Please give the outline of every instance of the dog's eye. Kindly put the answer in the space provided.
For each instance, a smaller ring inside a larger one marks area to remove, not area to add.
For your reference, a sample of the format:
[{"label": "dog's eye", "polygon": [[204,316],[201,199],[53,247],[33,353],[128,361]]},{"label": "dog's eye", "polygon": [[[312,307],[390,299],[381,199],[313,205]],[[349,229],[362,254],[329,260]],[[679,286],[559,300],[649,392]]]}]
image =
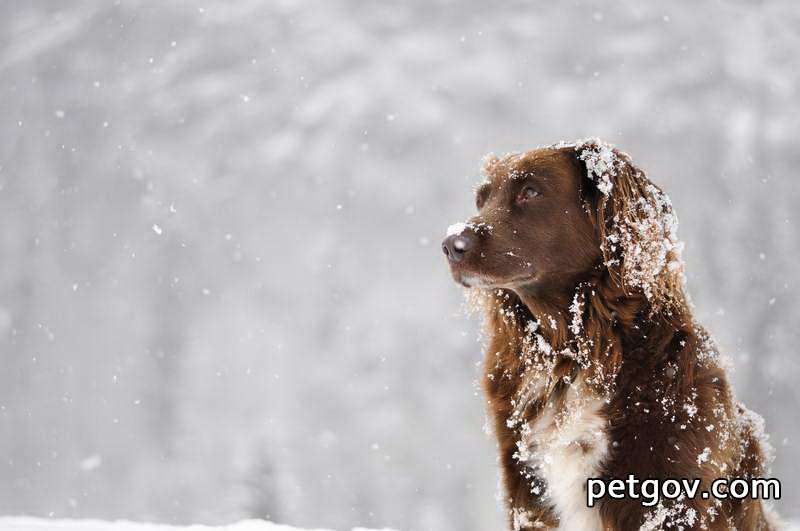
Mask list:
[{"label": "dog's eye", "polygon": [[540,195],[540,193],[536,190],[530,186],[525,186],[519,193],[516,199],[516,203],[520,204],[524,203]]}]

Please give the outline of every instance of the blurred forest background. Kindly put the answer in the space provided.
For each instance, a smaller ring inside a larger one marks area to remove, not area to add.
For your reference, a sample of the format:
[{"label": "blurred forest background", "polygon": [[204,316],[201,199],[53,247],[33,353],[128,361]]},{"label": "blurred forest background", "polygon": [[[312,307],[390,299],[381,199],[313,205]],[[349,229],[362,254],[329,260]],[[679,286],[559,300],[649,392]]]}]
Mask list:
[{"label": "blurred forest background", "polygon": [[484,433],[483,401],[475,384],[480,368],[479,321],[462,315],[462,292],[451,280],[439,247],[446,225],[470,215],[481,155],[595,135],[618,144],[670,193],[681,218],[689,285],[698,314],[735,362],[734,383],[740,399],[764,415],[778,454],[773,473],[783,481],[782,513],[800,515],[799,352],[800,175],[800,7],[795,1],[551,2],[410,1],[406,2],[174,1],[5,0],[0,12],[0,513],[212,523],[257,516],[303,526],[390,526],[405,530],[483,531],[500,528],[494,443]]}]

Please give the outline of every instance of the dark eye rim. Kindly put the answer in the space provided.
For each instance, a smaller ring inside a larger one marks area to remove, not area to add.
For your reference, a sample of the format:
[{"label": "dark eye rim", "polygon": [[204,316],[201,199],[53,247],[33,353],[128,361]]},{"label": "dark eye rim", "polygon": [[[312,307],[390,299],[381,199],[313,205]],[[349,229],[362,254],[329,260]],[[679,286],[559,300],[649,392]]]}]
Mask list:
[{"label": "dark eye rim", "polygon": [[516,198],[516,203],[521,204],[526,203],[531,200],[541,196],[541,192],[532,186],[526,185],[519,191]]}]

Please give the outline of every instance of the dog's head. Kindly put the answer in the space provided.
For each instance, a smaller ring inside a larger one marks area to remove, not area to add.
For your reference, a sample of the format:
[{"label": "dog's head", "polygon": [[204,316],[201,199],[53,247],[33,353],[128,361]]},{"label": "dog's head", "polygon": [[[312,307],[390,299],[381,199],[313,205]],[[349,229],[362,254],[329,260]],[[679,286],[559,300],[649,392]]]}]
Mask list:
[{"label": "dog's head", "polygon": [[682,284],[681,245],[676,236],[677,222],[668,197],[632,164],[629,157],[598,139],[531,150],[526,153],[486,158],[484,166],[486,181],[476,188],[477,215],[465,222],[452,225],[442,246],[455,280],[468,287],[502,288],[542,295],[548,291],[569,289],[584,279],[604,275],[627,295],[641,294],[654,303],[672,298]]}]

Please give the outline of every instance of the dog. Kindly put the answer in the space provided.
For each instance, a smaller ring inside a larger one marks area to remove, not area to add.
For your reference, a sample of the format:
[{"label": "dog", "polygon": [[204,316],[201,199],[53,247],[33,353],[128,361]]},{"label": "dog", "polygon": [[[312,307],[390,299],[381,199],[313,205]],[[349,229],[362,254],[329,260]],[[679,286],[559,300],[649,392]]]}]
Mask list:
[{"label": "dog", "polygon": [[640,499],[604,497],[591,507],[587,503],[587,483],[590,478],[697,479],[706,491],[717,478],[757,478],[766,473],[768,445],[761,418],[735,401],[725,372],[726,364],[711,336],[694,320],[686,293],[677,219],[669,199],[625,153],[595,138],[483,159],[484,182],[476,188],[477,216],[449,228],[442,246],[455,281],[468,288],[484,313],[486,343],[483,385],[492,427],[497,439],[504,497],[511,530],[562,529],[573,531],[649,529],[772,530],[778,525],[769,507],[759,499],[680,497],[645,506]]}]

